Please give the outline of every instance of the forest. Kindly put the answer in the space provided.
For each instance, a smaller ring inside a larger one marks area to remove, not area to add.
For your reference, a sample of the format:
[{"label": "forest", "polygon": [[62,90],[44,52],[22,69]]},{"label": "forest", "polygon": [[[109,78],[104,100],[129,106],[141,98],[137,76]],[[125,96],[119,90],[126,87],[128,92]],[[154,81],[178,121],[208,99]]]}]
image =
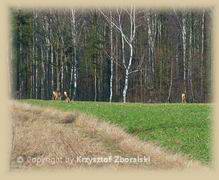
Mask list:
[{"label": "forest", "polygon": [[153,103],[173,102],[180,102],[182,93],[186,94],[188,102],[199,103],[211,102],[212,80],[212,18],[212,9],[170,9],[162,10],[137,8],[133,6],[128,8],[102,9],[55,9],[51,8],[43,9],[11,9],[10,19],[11,23],[11,49],[10,53],[11,61],[12,97],[18,99],[51,99],[52,91],[57,90],[62,92],[67,91],[71,99],[78,101],[136,102]]}]

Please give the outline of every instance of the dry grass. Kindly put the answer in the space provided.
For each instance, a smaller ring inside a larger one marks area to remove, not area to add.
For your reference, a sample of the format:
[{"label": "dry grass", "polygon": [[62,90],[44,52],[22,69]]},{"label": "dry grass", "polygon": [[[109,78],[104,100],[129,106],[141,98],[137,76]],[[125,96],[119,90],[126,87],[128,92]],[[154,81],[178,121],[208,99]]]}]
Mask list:
[{"label": "dry grass", "polygon": [[[11,156],[11,169],[24,168],[38,168],[42,169],[49,168],[95,168],[99,167],[103,168],[120,169],[126,168],[163,169],[208,169],[199,162],[190,160],[186,157],[168,152],[149,142],[143,142],[131,135],[124,132],[121,128],[78,112],[63,112],[49,108],[42,108],[22,103],[13,102],[11,108],[13,134]],[[76,157],[102,157],[117,156],[130,157],[143,156],[150,157],[150,162],[140,163],[90,163],[92,164],[78,162]],[[23,162],[21,163],[17,162],[17,158],[22,156]],[[42,163],[35,163],[36,159],[45,161]],[[57,160],[56,164],[53,160]],[[70,162],[65,160],[72,160]]]}]

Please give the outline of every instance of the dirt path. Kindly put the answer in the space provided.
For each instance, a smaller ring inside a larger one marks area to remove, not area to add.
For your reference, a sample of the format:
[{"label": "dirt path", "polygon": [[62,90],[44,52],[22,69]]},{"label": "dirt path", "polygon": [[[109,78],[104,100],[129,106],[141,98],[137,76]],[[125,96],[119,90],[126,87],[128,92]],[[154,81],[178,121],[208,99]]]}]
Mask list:
[{"label": "dirt path", "polygon": [[13,135],[11,155],[11,169],[27,169],[32,168],[36,169],[55,168],[99,168],[122,169],[126,168],[149,169],[184,169],[186,168],[207,169],[197,161],[192,161],[178,154],[172,154],[148,142],[143,142],[136,138],[126,133],[120,128],[116,126],[96,119],[77,112],[68,113],[52,109],[38,107],[14,102],[11,109]]}]

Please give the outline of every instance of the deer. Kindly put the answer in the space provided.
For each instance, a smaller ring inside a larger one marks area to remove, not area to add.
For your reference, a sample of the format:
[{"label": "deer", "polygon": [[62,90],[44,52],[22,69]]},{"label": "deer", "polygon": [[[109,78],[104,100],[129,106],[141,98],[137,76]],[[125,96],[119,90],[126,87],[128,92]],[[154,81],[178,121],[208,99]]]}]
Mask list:
[{"label": "deer", "polygon": [[52,100],[62,100],[64,97],[65,102],[69,103],[71,101],[66,91],[65,90],[62,97],[62,95],[60,91],[53,91],[52,94]]},{"label": "deer", "polygon": [[69,103],[70,102],[70,98],[68,96],[67,92],[65,90],[64,93],[65,102]]},{"label": "deer", "polygon": [[52,100],[61,100],[61,92],[59,91],[53,91],[52,94]]},{"label": "deer", "polygon": [[186,103],[186,94],[184,93],[183,92],[181,97],[182,99],[182,103]]}]

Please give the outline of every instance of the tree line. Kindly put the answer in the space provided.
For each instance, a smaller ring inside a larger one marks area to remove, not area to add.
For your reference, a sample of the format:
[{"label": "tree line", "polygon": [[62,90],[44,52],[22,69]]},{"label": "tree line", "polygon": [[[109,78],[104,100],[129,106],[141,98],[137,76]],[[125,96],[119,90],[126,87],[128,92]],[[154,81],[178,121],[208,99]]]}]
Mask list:
[{"label": "tree line", "polygon": [[11,35],[12,94],[14,98],[51,99],[52,91],[57,90],[62,92],[67,91],[72,100],[123,102],[180,102],[181,93],[185,93],[189,102],[209,102],[211,98],[211,70],[212,66],[211,47],[212,24],[211,19],[212,12],[208,9],[165,10],[143,9],[132,7],[128,8],[106,9],[28,9],[11,9]]}]

